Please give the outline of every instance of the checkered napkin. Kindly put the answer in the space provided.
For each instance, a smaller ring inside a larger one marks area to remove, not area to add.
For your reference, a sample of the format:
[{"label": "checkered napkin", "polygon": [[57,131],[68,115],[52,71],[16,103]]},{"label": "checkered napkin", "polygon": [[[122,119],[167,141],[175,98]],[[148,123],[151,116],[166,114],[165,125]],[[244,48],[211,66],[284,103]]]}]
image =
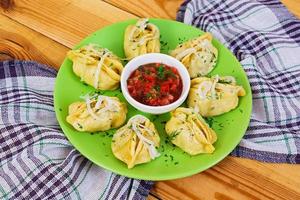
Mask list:
[{"label": "checkered napkin", "polygon": [[98,199],[146,199],[153,182],[136,180],[123,177],[116,175],[93,164],[85,158],[77,151],[69,143],[60,129],[56,120],[53,105],[53,91],[56,72],[55,70],[33,62],[19,61],[6,61],[0,63],[0,177],[0,199],[85,199],[89,200]]},{"label": "checkered napkin", "polygon": [[253,96],[253,108],[250,125],[244,137],[239,145],[232,153],[232,155],[270,162],[300,163],[300,21],[295,17],[277,0],[217,0],[213,1],[207,0],[190,0],[183,3],[178,12],[177,20],[198,27],[203,30],[211,33],[234,53],[240,62],[246,72],[251,85]]}]

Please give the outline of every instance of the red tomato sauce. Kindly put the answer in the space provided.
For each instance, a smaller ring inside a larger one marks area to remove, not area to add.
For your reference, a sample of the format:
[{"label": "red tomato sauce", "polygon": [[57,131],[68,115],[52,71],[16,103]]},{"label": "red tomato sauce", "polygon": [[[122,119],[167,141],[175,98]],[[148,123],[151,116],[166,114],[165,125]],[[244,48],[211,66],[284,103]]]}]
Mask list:
[{"label": "red tomato sauce", "polygon": [[182,92],[182,81],[180,76],[176,68],[164,64],[158,63],[150,63],[138,67],[130,76],[127,81],[127,85],[129,93],[135,100],[143,104],[154,106],[159,106],[171,104],[179,98]]}]

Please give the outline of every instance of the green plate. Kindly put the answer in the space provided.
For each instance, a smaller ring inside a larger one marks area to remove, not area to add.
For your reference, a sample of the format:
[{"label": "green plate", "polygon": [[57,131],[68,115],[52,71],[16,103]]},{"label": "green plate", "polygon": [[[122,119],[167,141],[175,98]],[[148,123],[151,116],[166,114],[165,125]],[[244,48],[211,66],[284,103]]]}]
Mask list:
[{"label": "green plate", "polygon": [[[252,100],[251,89],[245,73],[237,60],[231,52],[218,41],[214,39],[213,43],[217,48],[219,52],[219,56],[217,65],[210,75],[218,74],[223,75],[231,75],[236,77],[237,83],[245,88],[247,95],[240,98],[239,105],[235,110],[217,117],[208,119],[218,136],[218,140],[214,145],[216,149],[213,154],[206,154],[194,156],[190,156],[168,142],[164,128],[165,123],[170,117],[169,113],[161,115],[153,115],[142,113],[131,106],[127,102],[128,108],[127,119],[136,114],[143,114],[152,120],[160,134],[161,140],[160,152],[161,156],[152,162],[135,166],[133,169],[128,169],[126,165],[114,157],[111,150],[111,142],[113,133],[117,130],[111,130],[106,132],[92,133],[84,133],[78,132],[70,125],[66,121],[66,117],[68,113],[68,107],[72,102],[80,100],[80,96],[95,90],[95,89],[82,83],[79,78],[72,71],[72,62],[66,58],[60,68],[56,81],[54,95],[54,101],[56,116],[63,131],[69,140],[80,153],[96,164],[115,173],[129,177],[147,180],[164,180],[180,178],[192,175],[207,169],[220,161],[225,157],[237,146],[244,134],[248,126],[252,107]],[[179,22],[159,19],[150,19],[151,22],[157,25],[160,30],[161,36],[161,53],[167,53],[178,45],[177,44],[188,39],[201,35],[203,32],[196,28]],[[123,42],[123,37],[126,26],[135,23],[135,19],[113,24],[95,32],[86,38],[75,47],[76,48],[89,43],[95,43],[99,44],[103,47],[107,48],[120,57],[124,59]],[[111,92],[107,91],[99,91],[104,95],[120,97],[121,101],[126,102],[120,90]]]}]

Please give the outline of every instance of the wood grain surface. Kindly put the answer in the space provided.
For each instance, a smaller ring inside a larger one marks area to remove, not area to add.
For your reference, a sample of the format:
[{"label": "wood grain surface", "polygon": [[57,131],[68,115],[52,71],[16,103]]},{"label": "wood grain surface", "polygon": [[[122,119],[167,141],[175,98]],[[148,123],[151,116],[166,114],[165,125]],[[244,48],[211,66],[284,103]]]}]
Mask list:
[{"label": "wood grain surface", "polygon": [[297,17],[300,18],[300,0],[281,0],[281,1],[288,9],[289,10]]},{"label": "wood grain surface", "polygon": [[21,24],[39,32],[44,35],[61,44],[70,48],[72,47],[89,34],[107,25],[127,19],[136,17],[136,16],[120,9],[105,2],[92,0],[77,1],[73,0],[49,0],[45,1],[31,0],[16,0],[11,2],[9,8],[0,10],[2,14],[20,23]]},{"label": "wood grain surface", "polygon": [[[65,56],[66,51],[77,43],[89,34],[100,28],[115,22],[131,18],[142,17],[154,17],[175,19],[176,12],[182,0],[107,0],[103,1],[97,0],[49,0],[45,1],[31,0],[0,0],[0,60],[15,59],[35,60],[52,66],[58,69]],[[162,199],[178,199],[182,200],[203,199],[229,200],[234,199],[300,199],[300,166],[296,165],[263,163],[257,161],[233,157],[229,156],[217,165],[210,169],[190,177],[174,180],[157,182],[149,195],[149,200]],[[296,16],[300,17],[300,0],[284,0],[282,1]]]},{"label": "wood grain surface", "polygon": [[36,60],[40,62],[48,65],[53,66],[58,69],[64,58],[66,51],[70,49],[59,43],[54,41],[38,32],[35,31],[3,15],[0,15],[0,53],[0,60],[12,59],[29,60]]},{"label": "wood grain surface", "polygon": [[138,1],[134,0],[103,0],[119,8],[135,15],[137,15],[141,17],[144,16],[149,16],[157,18],[166,18],[175,19],[176,15],[177,9],[182,2],[182,0],[142,0]]}]

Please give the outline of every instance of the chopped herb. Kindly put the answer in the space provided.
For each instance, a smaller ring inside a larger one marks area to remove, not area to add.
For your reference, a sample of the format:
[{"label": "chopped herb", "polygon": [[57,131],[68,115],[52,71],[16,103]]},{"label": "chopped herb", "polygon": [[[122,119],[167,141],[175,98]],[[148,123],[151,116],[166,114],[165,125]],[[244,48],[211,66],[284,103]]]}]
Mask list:
[{"label": "chopped herb", "polygon": [[174,162],[174,166],[175,165],[179,164],[179,162]]},{"label": "chopped herb", "polygon": [[[106,92],[102,91],[99,90],[94,92],[99,95],[102,95]],[[95,98],[96,98],[96,97],[95,96]]]},{"label": "chopped herb", "polygon": [[210,62],[215,62],[216,56],[215,54],[212,54],[212,58],[211,58]]},{"label": "chopped herb", "polygon": [[172,162],[174,159],[174,158],[171,154],[170,157]]},{"label": "chopped herb", "polygon": [[167,45],[168,43],[169,42],[160,41],[160,43],[162,46],[163,47]]},{"label": "chopped herb", "polygon": [[163,125],[167,123],[167,121],[161,121],[160,123]]},{"label": "chopped herb", "polygon": [[81,124],[79,123],[77,123],[78,126],[81,130],[83,128]]},{"label": "chopped herb", "polygon": [[60,109],[59,107],[59,111],[62,111],[61,107]]},{"label": "chopped herb", "polygon": [[114,136],[109,133],[109,132],[105,131],[105,136],[110,137]]},{"label": "chopped herb", "polygon": [[176,77],[173,71],[172,70],[168,70],[165,72],[165,76],[167,76]]},{"label": "chopped herb", "polygon": [[219,80],[218,83],[229,84],[233,83],[229,80]]},{"label": "chopped herb", "polygon": [[214,120],[213,118],[206,118],[205,120],[206,122],[209,126],[210,127],[212,127]]},{"label": "chopped herb", "polygon": [[158,85],[156,85],[155,84],[154,89],[159,92],[160,90],[160,86]]},{"label": "chopped herb", "polygon": [[147,99],[150,99],[152,97],[151,93],[147,93],[146,96]]},{"label": "chopped herb", "polygon": [[169,136],[168,135],[168,139],[169,141],[173,141],[180,133],[181,132],[177,130],[172,132],[171,132]]},{"label": "chopped herb", "polygon": [[105,157],[106,157],[110,156],[106,154]]},{"label": "chopped herb", "polygon": [[243,110],[241,109],[239,109],[240,113],[243,113]]},{"label": "chopped herb", "polygon": [[84,82],[82,83],[86,86],[88,86],[88,84]]},{"label": "chopped herb", "polygon": [[165,78],[164,77],[164,65],[162,64],[158,67],[158,71],[157,74],[158,72],[158,77],[161,79]]}]

